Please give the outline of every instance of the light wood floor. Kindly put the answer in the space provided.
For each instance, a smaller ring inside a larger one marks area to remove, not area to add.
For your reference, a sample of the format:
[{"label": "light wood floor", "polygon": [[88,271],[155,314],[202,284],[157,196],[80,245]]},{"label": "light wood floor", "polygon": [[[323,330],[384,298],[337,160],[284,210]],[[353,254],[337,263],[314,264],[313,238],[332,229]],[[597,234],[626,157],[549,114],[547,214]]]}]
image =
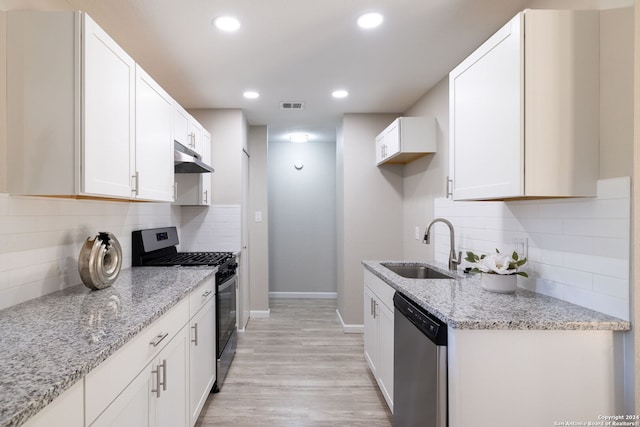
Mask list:
[{"label": "light wood floor", "polygon": [[359,334],[344,334],[337,319],[335,300],[313,299],[271,299],[271,313],[268,319],[250,319],[245,332],[240,334],[236,356],[220,393],[210,395],[197,423],[197,427],[222,426],[274,426],[317,427],[334,426],[391,427],[391,415],[364,360],[363,351],[363,336]]}]

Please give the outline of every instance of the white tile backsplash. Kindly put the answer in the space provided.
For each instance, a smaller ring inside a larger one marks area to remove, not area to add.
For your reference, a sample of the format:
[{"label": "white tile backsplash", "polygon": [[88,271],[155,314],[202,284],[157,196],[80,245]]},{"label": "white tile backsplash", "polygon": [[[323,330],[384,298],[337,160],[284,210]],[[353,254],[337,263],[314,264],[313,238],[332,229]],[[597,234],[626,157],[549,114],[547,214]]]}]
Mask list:
[{"label": "white tile backsplash", "polygon": [[213,205],[207,208],[192,206],[182,207],[181,240],[180,251],[224,251],[239,252],[241,248],[241,212],[240,205]]},{"label": "white tile backsplash", "polygon": [[58,290],[81,283],[77,269],[77,261],[80,250],[87,238],[95,236],[100,231],[110,231],[118,238],[123,250],[123,268],[131,267],[131,232],[138,229],[180,224],[181,208],[165,203],[141,203],[55,198],[22,197],[0,194],[0,309]]},{"label": "white tile backsplash", "polygon": [[[528,239],[527,257],[529,261],[524,269],[532,276],[528,279],[518,277],[520,286],[624,319],[629,321],[630,283],[630,241],[631,181],[629,177],[602,180],[598,181],[598,193],[597,198],[533,200],[498,202],[454,202],[448,199],[435,199],[435,216],[449,219],[455,226],[457,250],[478,252],[492,252],[497,248],[505,252],[514,250],[514,239]],[[435,236],[435,259],[447,263],[449,252],[449,237],[447,227],[437,226]]]}]

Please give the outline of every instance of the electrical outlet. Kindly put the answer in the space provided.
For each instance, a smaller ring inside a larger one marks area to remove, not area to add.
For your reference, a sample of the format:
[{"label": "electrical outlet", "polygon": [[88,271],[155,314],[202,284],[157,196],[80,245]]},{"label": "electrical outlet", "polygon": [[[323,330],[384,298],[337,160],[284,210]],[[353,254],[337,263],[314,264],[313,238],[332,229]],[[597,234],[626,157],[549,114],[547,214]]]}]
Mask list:
[{"label": "electrical outlet", "polygon": [[520,257],[528,258],[528,239],[525,237],[517,237],[513,239],[513,241],[514,251],[518,253]]}]

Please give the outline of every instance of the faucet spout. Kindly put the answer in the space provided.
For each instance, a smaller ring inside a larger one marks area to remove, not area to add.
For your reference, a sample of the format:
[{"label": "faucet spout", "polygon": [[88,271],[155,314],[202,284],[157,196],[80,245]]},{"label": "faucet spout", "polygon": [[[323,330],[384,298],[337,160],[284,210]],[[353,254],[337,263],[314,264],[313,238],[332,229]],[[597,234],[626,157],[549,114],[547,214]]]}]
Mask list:
[{"label": "faucet spout", "polygon": [[451,222],[446,219],[442,218],[435,218],[428,226],[424,234],[423,243],[428,244],[430,243],[430,231],[432,226],[437,222],[441,222],[447,225],[449,229],[450,233],[450,250],[448,266],[450,270],[457,270],[457,266],[461,263],[461,250],[456,257],[455,244],[455,235],[454,228]]}]

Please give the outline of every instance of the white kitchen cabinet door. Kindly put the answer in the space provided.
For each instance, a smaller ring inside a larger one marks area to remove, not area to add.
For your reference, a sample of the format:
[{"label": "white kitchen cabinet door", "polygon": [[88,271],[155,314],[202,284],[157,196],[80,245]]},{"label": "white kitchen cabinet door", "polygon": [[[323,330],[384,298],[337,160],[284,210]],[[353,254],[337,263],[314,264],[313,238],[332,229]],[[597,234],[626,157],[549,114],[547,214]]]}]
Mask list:
[{"label": "white kitchen cabinet door", "polygon": [[82,192],[95,195],[123,197],[130,197],[135,138],[135,61],[86,14],[82,14],[83,23],[82,34],[82,92],[83,96],[82,133]]},{"label": "white kitchen cabinet door", "polygon": [[[151,393],[152,401],[151,405],[153,425],[159,427],[185,427],[189,426],[189,336],[188,329],[186,325],[161,352],[154,367],[162,371],[159,376],[152,377],[153,390],[160,390]],[[161,385],[156,382],[157,377],[162,379]]]},{"label": "white kitchen cabinet door", "polygon": [[368,270],[364,269],[364,340],[365,358],[389,408],[393,412],[394,340],[394,311],[393,298],[395,290]]},{"label": "white kitchen cabinet door", "polygon": [[203,129],[202,125],[193,118],[191,118],[189,124],[189,132],[191,137],[190,148],[198,154],[202,155],[203,145]]},{"label": "white kitchen cabinet door", "polygon": [[385,304],[380,302],[376,307],[376,314],[378,322],[379,348],[378,383],[381,391],[391,411],[393,412],[393,380],[394,372],[393,368],[394,354],[394,317],[393,304],[390,308]]},{"label": "white kitchen cabinet door", "polygon": [[449,78],[450,102],[450,173],[453,183],[453,199],[458,200],[482,200],[515,198],[578,197],[595,196],[599,165],[599,15],[596,11],[527,10],[517,15],[452,71]]},{"label": "white kitchen cabinet door", "polygon": [[365,358],[374,376],[377,377],[378,353],[379,342],[378,341],[378,324],[374,316],[374,312],[376,301],[376,297],[366,284],[364,290],[364,348]]},{"label": "white kitchen cabinet door", "polygon": [[524,194],[524,136],[523,85],[524,81],[522,32],[520,14],[517,19],[510,21],[450,74],[450,134],[453,183],[455,199],[468,199],[476,197],[515,197]]},{"label": "white kitchen cabinet door", "polygon": [[91,427],[150,427],[154,424],[151,423],[151,389],[153,388],[152,381],[152,363],[149,363],[135,378],[111,404],[91,425]]},{"label": "white kitchen cabinet door", "polygon": [[171,123],[173,111],[173,99],[138,65],[136,71],[136,121],[135,167],[133,188],[135,197],[139,199],[162,201],[173,201],[174,193],[173,153],[174,153]]},{"label": "white kitchen cabinet door", "polygon": [[83,381],[81,380],[74,385],[59,396],[52,402],[37,414],[28,420],[22,427],[80,427],[84,426]]},{"label": "white kitchen cabinet door", "polygon": [[190,403],[189,407],[190,415],[190,426],[194,425],[204,405],[216,378],[216,359],[215,336],[215,299],[211,297],[206,305],[195,314],[190,323],[190,334],[191,334],[189,355],[190,361]]},{"label": "white kitchen cabinet door", "polygon": [[173,107],[173,116],[174,136],[174,140],[179,143],[190,149],[191,139],[189,132],[189,128],[190,116],[186,110],[179,104],[174,100]]}]

